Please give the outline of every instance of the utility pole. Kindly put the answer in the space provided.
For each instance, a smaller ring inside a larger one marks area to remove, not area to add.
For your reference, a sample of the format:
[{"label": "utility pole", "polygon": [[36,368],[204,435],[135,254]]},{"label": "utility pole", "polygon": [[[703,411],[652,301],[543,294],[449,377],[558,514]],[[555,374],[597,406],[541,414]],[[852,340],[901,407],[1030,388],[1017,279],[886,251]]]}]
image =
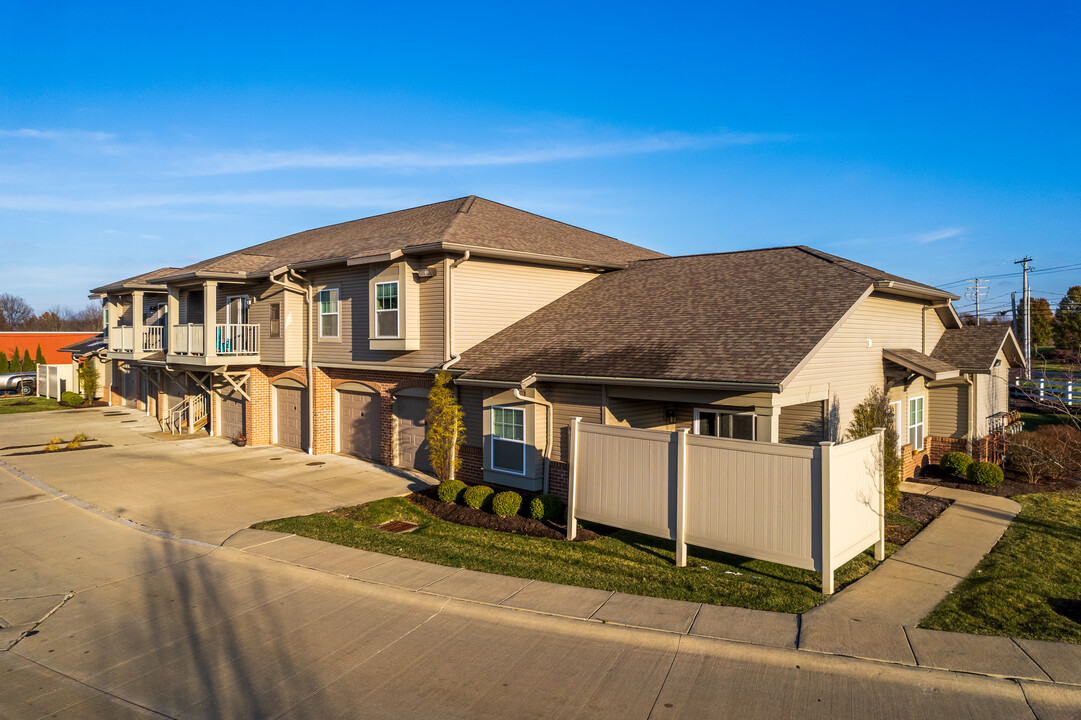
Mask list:
[{"label": "utility pole", "polygon": [[1013,264],[1023,264],[1023,316],[1024,330],[1023,345],[1025,366],[1024,373],[1026,379],[1031,379],[1031,302],[1028,278],[1029,269],[1028,263],[1032,262],[1032,257],[1025,257],[1025,258]]},{"label": "utility pole", "polygon": [[1016,292],[1011,292],[1012,328],[1015,336],[1019,336],[1019,328],[1016,299]]},{"label": "utility pole", "polygon": [[976,325],[979,326],[980,322],[980,297],[986,294],[987,285],[980,285],[978,278],[975,278],[973,285],[966,286],[966,290],[971,290],[971,293],[966,292],[966,297],[972,297],[975,299],[976,307],[975,313],[976,319]]}]

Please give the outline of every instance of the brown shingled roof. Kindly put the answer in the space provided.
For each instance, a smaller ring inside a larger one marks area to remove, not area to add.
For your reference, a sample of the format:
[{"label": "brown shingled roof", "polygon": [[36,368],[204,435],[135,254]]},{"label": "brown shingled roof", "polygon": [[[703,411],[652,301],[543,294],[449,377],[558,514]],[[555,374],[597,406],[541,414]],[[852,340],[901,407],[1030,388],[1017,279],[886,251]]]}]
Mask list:
[{"label": "brown shingled roof", "polygon": [[763,384],[779,385],[877,281],[896,277],[803,247],[786,247],[761,250],[638,261],[625,270],[604,274],[463,353],[459,364],[465,379],[519,381],[535,374]]},{"label": "brown shingled roof", "polygon": [[1024,363],[1020,359],[1020,349],[1009,325],[980,325],[946,330],[933,350],[931,356],[966,370],[986,371],[991,368],[1000,349],[1007,349],[1007,355],[1016,367]]},{"label": "brown shingled roof", "polygon": [[104,285],[98,288],[91,290],[92,293],[103,293],[112,290],[116,290],[135,285],[146,285],[158,278],[167,276],[176,273],[178,269],[171,267],[162,268]]},{"label": "brown shingled roof", "polygon": [[179,270],[176,275],[197,272],[265,272],[290,264],[376,255],[409,247],[442,243],[570,258],[605,264],[624,264],[639,259],[663,257],[660,253],[481,198],[471,196],[300,232],[196,263]]}]

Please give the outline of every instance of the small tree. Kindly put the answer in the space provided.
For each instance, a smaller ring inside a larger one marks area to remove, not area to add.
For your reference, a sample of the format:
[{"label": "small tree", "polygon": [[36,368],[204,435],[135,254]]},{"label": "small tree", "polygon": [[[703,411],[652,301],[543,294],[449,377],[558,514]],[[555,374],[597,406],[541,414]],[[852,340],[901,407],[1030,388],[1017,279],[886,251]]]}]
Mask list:
[{"label": "small tree", "polygon": [[901,460],[898,450],[898,437],[893,412],[887,396],[881,388],[874,387],[865,400],[854,408],[852,420],[846,431],[846,438],[853,440],[873,435],[876,427],[885,427],[885,455],[881,460],[885,477],[885,507],[888,512],[898,512],[901,495],[899,488],[901,481]]},{"label": "small tree", "polygon": [[1055,316],[1054,336],[1056,348],[1066,350],[1077,350],[1081,345],[1081,286],[1071,286],[1059,304]]},{"label": "small tree", "polygon": [[48,364],[42,350],[40,343],[37,346],[34,361],[35,365]]},{"label": "small tree", "polygon": [[437,375],[432,389],[429,394],[429,405],[426,416],[427,431],[426,436],[429,447],[430,460],[439,482],[444,482],[453,478],[462,463],[457,450],[465,442],[464,412],[455,395],[451,374],[441,370]]},{"label": "small tree", "polygon": [[33,362],[30,355],[29,350],[25,350],[23,355],[22,370],[27,372],[36,368],[36,366]]},{"label": "small tree", "polygon": [[0,374],[10,372],[9,367],[10,367],[7,355],[4,351],[0,351]]},{"label": "small tree", "polygon": [[23,369],[22,367],[21,354],[19,348],[15,345],[9,364],[10,372],[19,372]]},{"label": "small tree", "polygon": [[1046,346],[1053,342],[1054,316],[1047,298],[1035,298],[1030,301],[1030,315],[1032,342],[1035,347]]},{"label": "small tree", "polygon": [[80,368],[78,374],[84,396],[88,403],[94,402],[99,383],[100,375],[97,366],[97,361],[92,357],[88,357]]}]

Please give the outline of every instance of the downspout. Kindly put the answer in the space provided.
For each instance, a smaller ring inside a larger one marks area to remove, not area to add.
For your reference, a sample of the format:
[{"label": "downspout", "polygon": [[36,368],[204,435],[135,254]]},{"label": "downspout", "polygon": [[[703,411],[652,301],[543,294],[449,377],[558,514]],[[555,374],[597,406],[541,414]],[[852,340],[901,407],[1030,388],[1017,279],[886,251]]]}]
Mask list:
[{"label": "downspout", "polygon": [[553,408],[551,403],[542,399],[529,397],[522,395],[520,390],[516,388],[513,391],[514,397],[520,400],[541,405],[546,408],[546,442],[544,452],[541,454],[544,460],[543,479],[543,490],[544,494],[549,494],[550,460],[550,453],[553,440]]},{"label": "downspout", "polygon": [[449,359],[441,365],[441,370],[447,370],[461,359],[461,354],[454,354],[453,309],[452,270],[469,259],[472,253],[467,249],[462,256],[451,263],[447,268],[444,291],[445,315],[445,331],[446,355]]},{"label": "downspout", "polygon": [[974,378],[966,374],[962,376],[967,388],[967,431],[966,436],[967,440],[966,449],[967,453],[971,458],[973,449],[973,438],[975,430],[975,404],[976,387]]},{"label": "downspout", "polygon": [[305,364],[309,398],[308,409],[308,424],[309,432],[308,455],[314,455],[314,435],[315,431],[314,418],[314,403],[315,405],[313,374],[313,338],[312,323],[313,311],[312,307],[313,299],[313,289],[311,283],[297,274],[294,270],[286,268],[285,273],[290,275],[299,288],[292,287],[283,280],[275,279],[272,272],[269,277],[271,282],[289,290],[300,292],[305,295],[306,301],[306,355]]}]

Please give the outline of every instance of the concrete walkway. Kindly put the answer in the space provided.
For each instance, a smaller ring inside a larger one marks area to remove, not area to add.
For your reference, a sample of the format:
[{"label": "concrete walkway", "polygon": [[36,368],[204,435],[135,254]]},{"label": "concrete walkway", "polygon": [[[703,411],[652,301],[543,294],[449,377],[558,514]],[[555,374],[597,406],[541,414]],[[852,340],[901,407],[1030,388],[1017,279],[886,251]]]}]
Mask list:
[{"label": "concrete walkway", "polygon": [[[218,654],[222,612],[246,624],[233,638],[255,637],[291,662],[289,674],[325,655],[319,643],[334,647],[342,662],[369,651],[362,618],[386,617],[388,643],[398,643],[399,623],[383,609],[398,605],[418,623],[408,647],[429,660],[421,665],[428,680],[454,646],[432,653],[447,643],[420,627],[442,612],[468,628],[454,637],[471,648],[476,630],[496,621],[504,641],[527,643],[531,651],[592,678],[600,666],[574,661],[586,646],[591,657],[618,661],[622,653],[661,649],[643,668],[655,690],[651,715],[674,705],[686,716],[710,714],[710,687],[729,710],[737,694],[745,708],[804,708],[800,713],[823,717],[878,712],[895,679],[931,692],[953,686],[935,678],[984,676],[988,715],[1047,718],[1076,717],[1081,709],[1081,646],[927,631],[913,627],[992,547],[1018,509],[1011,501],[969,492],[906,485],[905,490],[955,497],[956,501],[937,521],[876,570],[804,617],[675,601],[498,576],[358,550],[285,534],[243,529],[200,534],[198,543],[178,543],[142,527],[149,539],[131,554],[104,521],[126,517],[92,501],[83,504],[51,489],[61,484],[75,497],[109,497],[96,481],[79,484],[53,456],[22,456],[36,462],[35,473],[17,456],[24,484],[0,483],[0,541],[9,573],[0,579],[0,651],[12,644],[35,666],[0,655],[0,671],[29,684],[77,681],[139,691],[139,706],[162,710],[163,683],[171,676],[166,665],[160,673],[139,658],[171,658],[178,648],[194,669],[208,650]],[[818,702],[839,688],[832,707],[783,703],[775,694],[755,695],[781,681],[794,688],[801,668],[815,668]],[[159,452],[159,448],[218,443],[212,439],[163,444],[147,438],[142,478],[163,474],[174,488],[183,477],[166,468],[183,459]],[[509,662],[563,684],[571,678],[508,651],[488,671],[502,678]],[[344,618],[354,625],[354,644],[346,643],[321,607],[339,599],[353,608]],[[143,444],[128,427],[110,428],[121,416],[102,417],[101,433],[125,448]],[[184,506],[168,517],[172,533],[194,521],[184,518],[223,501],[213,496]],[[191,618],[172,628],[174,608],[199,608],[209,596],[215,605],[193,620],[206,625],[206,635],[190,627]],[[115,604],[115,629],[106,629],[88,596]],[[871,692],[872,705],[853,704],[856,678],[877,678],[860,692]],[[255,678],[263,674],[258,645],[243,656]],[[894,709],[932,716],[902,692]],[[128,503],[142,508],[141,487],[126,477]],[[297,582],[295,586],[264,578],[267,563]],[[212,672],[237,673],[235,658],[222,655]],[[437,697],[460,677],[435,673]],[[944,703],[932,714],[953,717],[966,704]],[[199,685],[211,680],[196,677],[185,702],[199,703]],[[740,695],[736,678],[745,676],[759,690]],[[287,496],[265,509],[289,516]],[[74,540],[78,562],[57,561]],[[483,636],[477,636],[479,658],[495,650]],[[277,632],[288,632],[296,646],[273,641]],[[95,522],[84,521],[78,507],[94,509]],[[355,698],[346,691],[340,708],[354,708]],[[614,687],[611,702],[635,689]],[[35,437],[51,424],[19,430]],[[130,603],[148,604],[146,620]],[[621,639],[608,653],[603,647],[608,637]],[[270,620],[258,615],[264,606],[275,610]],[[170,706],[166,714],[185,715],[180,706]],[[70,458],[109,451],[67,453]],[[401,674],[415,659],[405,655]],[[232,472],[245,477],[244,462]],[[366,678],[382,687],[379,674]],[[52,633],[29,636],[51,626]],[[609,635],[621,628],[632,635]],[[228,682],[251,682],[238,676]]]}]

